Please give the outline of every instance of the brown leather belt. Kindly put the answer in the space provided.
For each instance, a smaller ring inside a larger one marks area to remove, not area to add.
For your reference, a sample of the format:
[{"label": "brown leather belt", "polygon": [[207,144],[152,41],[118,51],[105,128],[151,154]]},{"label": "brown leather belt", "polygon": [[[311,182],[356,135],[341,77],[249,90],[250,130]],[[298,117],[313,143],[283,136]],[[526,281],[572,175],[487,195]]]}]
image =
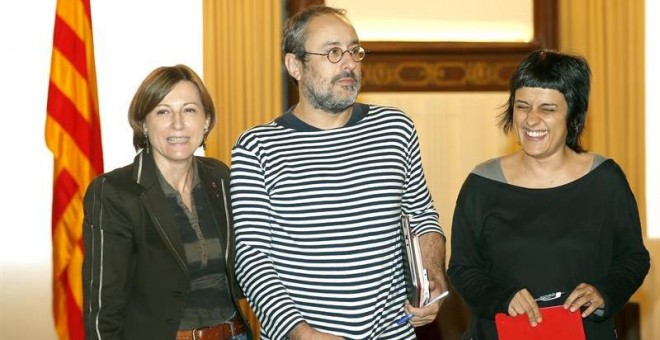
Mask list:
[{"label": "brown leather belt", "polygon": [[239,317],[237,316],[231,320],[214,326],[197,328],[193,330],[179,330],[177,333],[176,340],[227,340],[234,336],[236,336],[245,332],[245,326]]}]

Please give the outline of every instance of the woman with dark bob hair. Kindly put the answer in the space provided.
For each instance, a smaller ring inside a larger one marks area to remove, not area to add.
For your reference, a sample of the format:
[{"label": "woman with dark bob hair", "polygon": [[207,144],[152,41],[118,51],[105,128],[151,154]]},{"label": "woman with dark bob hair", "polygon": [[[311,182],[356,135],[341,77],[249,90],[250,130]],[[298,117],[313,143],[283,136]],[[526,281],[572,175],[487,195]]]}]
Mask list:
[{"label": "woman with dark bob hair", "polygon": [[84,200],[85,215],[83,229],[84,253],[83,274],[83,297],[86,339],[209,339],[218,340],[251,338],[237,301],[243,296],[235,278],[232,215],[228,202],[229,172],[226,165],[214,159],[196,156],[194,152],[203,145],[217,118],[211,97],[199,76],[185,65],[157,68],[146,77],[135,93],[130,105],[128,117],[133,131],[133,144],[138,153],[132,164],[99,176],[89,185]]},{"label": "woman with dark bob hair", "polygon": [[499,339],[494,317],[498,313],[525,317],[533,328],[543,323],[544,307],[559,306],[567,313],[580,313],[586,339],[616,339],[613,315],[619,311],[642,283],[649,269],[649,254],[643,244],[637,204],[623,171],[613,160],[597,154],[586,152],[580,144],[580,136],[584,129],[590,86],[590,69],[584,58],[551,50],[540,50],[532,53],[518,66],[510,81],[508,102],[500,118],[500,125],[505,133],[513,132],[520,146],[519,151],[478,164],[467,177],[460,191],[453,218],[452,233],[452,253],[448,270],[449,278],[473,312],[467,336],[471,339]]}]

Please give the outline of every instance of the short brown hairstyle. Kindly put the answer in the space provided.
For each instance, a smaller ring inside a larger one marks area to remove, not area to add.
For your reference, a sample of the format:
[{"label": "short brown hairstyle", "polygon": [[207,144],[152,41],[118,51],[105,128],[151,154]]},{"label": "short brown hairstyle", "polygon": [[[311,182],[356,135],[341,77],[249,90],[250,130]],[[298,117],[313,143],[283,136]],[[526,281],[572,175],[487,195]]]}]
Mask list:
[{"label": "short brown hairstyle", "polygon": [[165,66],[157,68],[150,73],[143,81],[133,96],[128,113],[129,124],[133,130],[133,144],[136,150],[145,148],[147,143],[144,134],[143,124],[147,116],[163,99],[173,88],[177,84],[182,81],[190,81],[197,87],[206,117],[209,118],[209,126],[204,136],[204,140],[215,124],[216,116],[215,108],[209,92],[201,79],[196,72],[186,65],[179,64],[174,66]]}]

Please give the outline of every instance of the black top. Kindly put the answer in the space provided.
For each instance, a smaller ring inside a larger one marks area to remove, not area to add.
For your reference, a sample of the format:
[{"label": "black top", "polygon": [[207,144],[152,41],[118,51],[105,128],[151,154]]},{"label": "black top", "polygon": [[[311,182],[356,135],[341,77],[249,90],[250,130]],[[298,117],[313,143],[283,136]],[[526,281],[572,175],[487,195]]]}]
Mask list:
[{"label": "black top", "polygon": [[[288,128],[301,132],[308,132],[321,131],[323,130],[308,124],[301,120],[293,114],[293,110],[296,106],[294,105],[287,110],[284,114],[278,117],[275,121],[276,123]],[[351,112],[351,116],[344,126],[345,127],[353,126],[366,117],[369,112],[369,105],[361,103],[355,103]]]},{"label": "black top", "polygon": [[637,205],[623,172],[613,160],[608,159],[580,179],[558,187],[543,189],[530,189],[512,185],[471,173],[462,186],[454,213],[452,231],[452,254],[447,275],[470,307],[473,315],[470,330],[473,339],[498,339],[493,321],[495,313],[507,311],[509,302],[517,291],[526,287],[535,298],[553,292],[566,292],[562,298],[545,304],[539,303],[541,307],[561,304],[577,285],[584,282],[594,286],[604,298],[606,307],[602,316],[592,315],[583,321],[587,339],[615,339],[615,334],[612,316],[621,309],[642,282],[649,269],[649,255],[643,244]]},{"label": "black top", "polygon": [[174,220],[178,227],[184,248],[190,282],[190,290],[187,302],[179,326],[179,330],[191,330],[196,328],[213,326],[230,320],[236,313],[229,290],[222,244],[220,240],[219,229],[216,223],[223,223],[214,219],[209,201],[201,183],[198,172],[197,159],[192,162],[194,177],[190,210],[184,203],[181,194],[169,184],[158,170],[158,178],[173,215]]}]

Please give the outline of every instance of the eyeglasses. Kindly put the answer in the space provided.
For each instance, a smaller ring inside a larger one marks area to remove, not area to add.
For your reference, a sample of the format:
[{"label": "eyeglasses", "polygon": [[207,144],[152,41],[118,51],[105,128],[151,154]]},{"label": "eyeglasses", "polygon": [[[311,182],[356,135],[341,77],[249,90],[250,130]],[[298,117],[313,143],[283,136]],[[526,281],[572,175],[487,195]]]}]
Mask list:
[{"label": "eyeglasses", "polygon": [[359,62],[363,60],[366,54],[366,50],[363,47],[357,46],[345,51],[338,47],[334,47],[326,53],[322,53],[304,52],[306,54],[326,56],[331,63],[337,63],[341,61],[343,57],[346,52],[350,53],[351,57],[355,62]]}]

